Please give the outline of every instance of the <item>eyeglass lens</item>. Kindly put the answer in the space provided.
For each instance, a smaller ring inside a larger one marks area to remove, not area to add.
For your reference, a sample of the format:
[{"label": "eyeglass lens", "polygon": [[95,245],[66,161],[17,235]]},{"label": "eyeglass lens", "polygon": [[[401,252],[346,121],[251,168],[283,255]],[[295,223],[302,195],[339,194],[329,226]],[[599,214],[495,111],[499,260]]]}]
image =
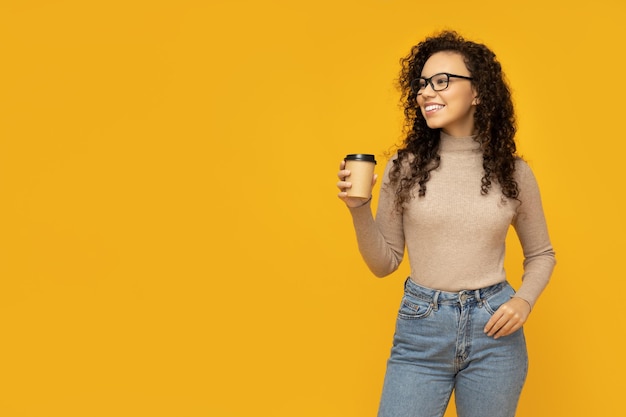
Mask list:
[{"label": "eyeglass lens", "polygon": [[[431,88],[432,86],[434,91],[438,91],[445,90],[448,86],[449,80],[449,76],[446,74],[438,74],[430,78]],[[417,88],[418,92],[422,91],[426,88],[428,83],[427,79],[421,78],[417,80]]]}]

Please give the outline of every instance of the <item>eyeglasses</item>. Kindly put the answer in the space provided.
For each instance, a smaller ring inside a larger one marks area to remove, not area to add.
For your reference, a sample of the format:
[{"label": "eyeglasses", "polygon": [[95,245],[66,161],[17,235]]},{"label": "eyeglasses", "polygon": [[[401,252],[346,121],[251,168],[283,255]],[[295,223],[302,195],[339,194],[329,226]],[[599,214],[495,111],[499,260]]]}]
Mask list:
[{"label": "eyeglasses", "polygon": [[428,84],[432,87],[433,91],[442,91],[448,88],[449,84],[450,78],[457,78],[469,80],[473,80],[473,78],[465,76],[457,75],[446,73],[439,73],[427,78],[421,77],[416,79],[411,82],[411,88],[419,95],[424,91]]}]

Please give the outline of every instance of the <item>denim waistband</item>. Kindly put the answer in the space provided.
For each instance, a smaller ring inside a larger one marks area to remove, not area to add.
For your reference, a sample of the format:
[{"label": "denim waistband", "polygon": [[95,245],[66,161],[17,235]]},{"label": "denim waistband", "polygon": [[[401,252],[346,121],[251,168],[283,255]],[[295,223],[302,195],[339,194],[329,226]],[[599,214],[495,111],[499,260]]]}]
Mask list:
[{"label": "denim waistband", "polygon": [[486,299],[499,292],[509,284],[505,281],[483,288],[472,290],[462,290],[458,292],[448,292],[424,287],[416,283],[409,277],[405,283],[405,290],[413,296],[426,301],[430,302],[434,305],[445,305],[464,304],[474,302],[481,304]]}]

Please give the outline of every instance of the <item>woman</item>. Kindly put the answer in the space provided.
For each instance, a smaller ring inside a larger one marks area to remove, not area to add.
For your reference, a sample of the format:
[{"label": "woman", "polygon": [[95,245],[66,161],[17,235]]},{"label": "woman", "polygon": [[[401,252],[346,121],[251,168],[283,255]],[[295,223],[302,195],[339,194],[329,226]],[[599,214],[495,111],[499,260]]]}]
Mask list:
[{"label": "woman", "polygon": [[[352,187],[343,162],[338,173],[339,197],[350,209],[361,254],[372,272],[382,278],[398,268],[406,248],[411,269],[399,312],[378,417],[430,417],[443,415],[454,390],[458,417],[513,417],[527,372],[527,353],[522,327],[550,278],[555,262],[536,181],[530,167],[515,154],[515,120],[510,92],[495,54],[484,45],[465,40],[455,32],[444,32],[420,42],[403,61],[399,80],[406,121],[406,140],[385,168],[376,219],[372,215],[370,201],[347,197],[346,190]],[[514,226],[525,256],[522,283],[516,292],[507,282],[504,269],[505,238],[510,225]]]}]

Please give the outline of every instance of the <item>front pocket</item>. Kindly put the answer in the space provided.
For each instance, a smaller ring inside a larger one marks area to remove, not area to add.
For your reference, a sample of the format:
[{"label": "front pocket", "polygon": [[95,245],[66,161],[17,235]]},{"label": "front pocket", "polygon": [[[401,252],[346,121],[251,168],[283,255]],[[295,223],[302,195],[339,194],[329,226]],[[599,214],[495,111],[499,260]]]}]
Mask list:
[{"label": "front pocket", "polygon": [[416,299],[405,294],[402,300],[400,308],[398,315],[399,318],[411,320],[412,319],[418,319],[426,317],[431,313],[433,307],[431,303],[425,300]]},{"label": "front pocket", "polygon": [[493,315],[497,309],[501,307],[505,303],[511,299],[515,294],[515,290],[511,286],[507,284],[502,289],[502,290],[491,296],[484,301],[485,308],[490,315]]}]

